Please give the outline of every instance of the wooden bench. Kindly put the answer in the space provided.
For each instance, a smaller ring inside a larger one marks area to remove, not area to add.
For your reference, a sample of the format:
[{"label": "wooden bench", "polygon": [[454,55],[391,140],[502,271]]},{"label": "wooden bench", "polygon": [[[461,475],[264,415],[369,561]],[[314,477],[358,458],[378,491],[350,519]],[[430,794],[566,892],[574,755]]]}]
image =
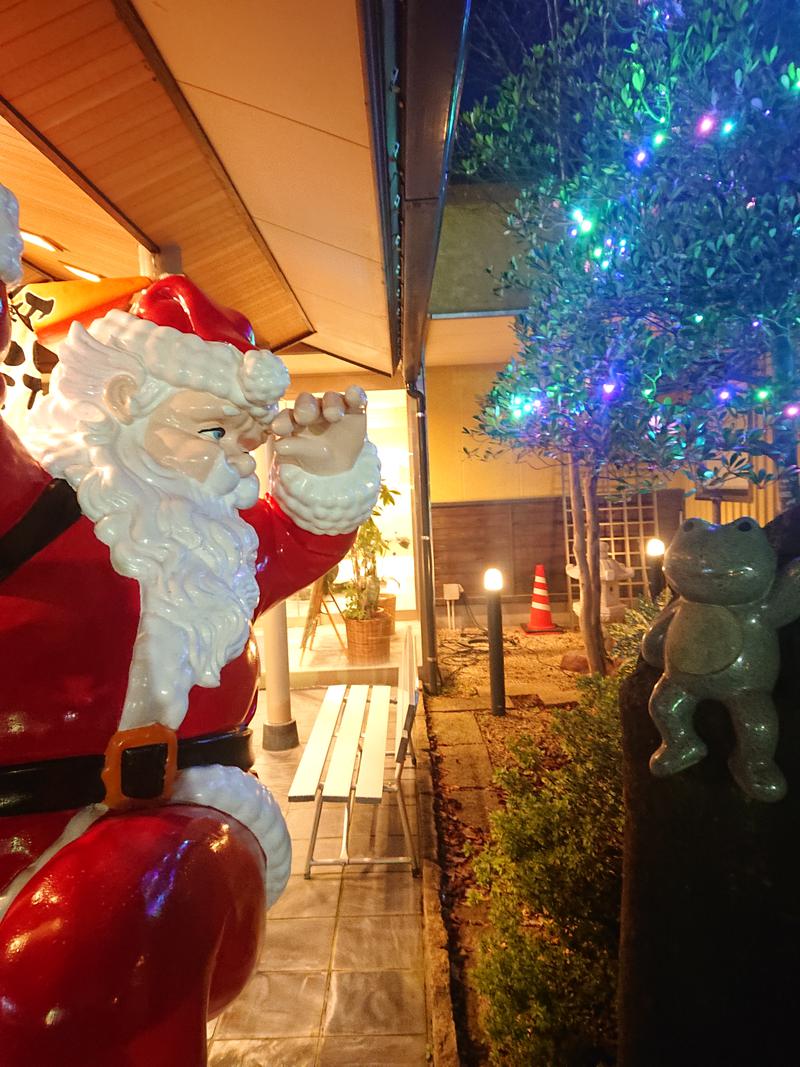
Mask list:
[{"label": "wooden bench", "polygon": [[[410,864],[415,877],[419,872],[419,865],[409,823],[401,782],[407,756],[416,764],[411,733],[419,698],[414,641],[411,632],[407,630],[398,678],[395,703],[394,729],[390,732],[391,687],[383,685],[331,685],[327,690],[288,794],[290,803],[314,802],[314,815],[304,870],[305,877],[309,879],[312,866],[363,864]],[[395,795],[407,853],[401,856],[349,855],[349,836],[355,804],[379,805],[385,793]],[[341,853],[337,858],[319,858],[314,855],[321,814],[326,805],[341,806],[343,817]],[[386,756],[394,756],[394,770],[387,782]]]}]

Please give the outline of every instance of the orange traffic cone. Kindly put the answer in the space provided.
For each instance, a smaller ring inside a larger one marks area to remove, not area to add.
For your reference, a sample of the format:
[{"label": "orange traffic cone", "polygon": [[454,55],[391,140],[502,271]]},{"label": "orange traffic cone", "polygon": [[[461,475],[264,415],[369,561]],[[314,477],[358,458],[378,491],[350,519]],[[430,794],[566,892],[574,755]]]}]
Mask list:
[{"label": "orange traffic cone", "polygon": [[555,632],[561,629],[553,623],[550,606],[547,582],[543,564],[537,564],[535,569],[529,621],[527,625],[522,624],[522,629],[527,633],[538,633]]}]

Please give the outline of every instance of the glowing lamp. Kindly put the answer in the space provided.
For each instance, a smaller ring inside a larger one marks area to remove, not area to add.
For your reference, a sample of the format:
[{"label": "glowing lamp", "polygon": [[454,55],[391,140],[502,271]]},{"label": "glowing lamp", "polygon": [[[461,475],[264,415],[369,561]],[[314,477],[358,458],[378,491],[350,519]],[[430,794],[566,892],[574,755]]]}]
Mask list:
[{"label": "glowing lamp", "polygon": [[731,133],[734,130],[735,126],[734,122],[730,120],[726,120],[723,124],[721,128],[722,134],[727,135]]},{"label": "glowing lamp", "polygon": [[653,143],[655,147],[659,147],[663,144],[666,139],[666,136],[663,132],[659,132],[654,135],[653,139]]},{"label": "glowing lamp", "polygon": [[793,418],[800,414],[800,405],[793,403],[788,405],[784,410],[784,414],[789,417]]},{"label": "glowing lamp", "polygon": [[718,399],[722,401],[727,401],[731,399],[731,393],[729,389],[721,389],[718,394]]},{"label": "glowing lamp", "polygon": [[593,227],[593,223],[589,220],[584,218],[580,223],[580,228],[581,232],[586,233],[590,233]]},{"label": "glowing lamp", "polygon": [[713,131],[715,125],[715,121],[713,116],[706,114],[699,121],[697,125],[697,132],[704,137]]},{"label": "glowing lamp", "polygon": [[770,393],[768,389],[762,388],[757,390],[755,395],[757,400],[762,401],[769,399]]},{"label": "glowing lamp", "polygon": [[486,570],[483,577],[484,589],[489,592],[497,592],[503,589],[504,582],[502,572],[497,568],[491,567]]},{"label": "glowing lamp", "polygon": [[665,544],[661,539],[653,537],[648,540],[645,547],[646,556],[651,559],[656,559],[662,557],[665,552]]},{"label": "glowing lamp", "polygon": [[605,382],[602,386],[603,393],[607,396],[611,396],[615,392],[616,388],[616,383],[612,382]]},{"label": "glowing lamp", "polygon": [[646,161],[648,157],[645,149],[641,149],[635,154],[634,160],[637,166],[642,166]]}]

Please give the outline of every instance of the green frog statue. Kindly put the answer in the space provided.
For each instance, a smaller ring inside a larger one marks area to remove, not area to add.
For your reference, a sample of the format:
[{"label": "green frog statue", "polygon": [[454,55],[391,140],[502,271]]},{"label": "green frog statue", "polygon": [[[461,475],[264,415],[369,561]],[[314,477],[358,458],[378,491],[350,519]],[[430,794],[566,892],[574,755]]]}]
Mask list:
[{"label": "green frog statue", "polygon": [[684,522],[670,545],[664,560],[665,577],[678,596],[661,612],[642,641],[643,659],[664,671],[651,696],[648,710],[662,737],[662,743],[650,760],[651,773],[662,778],[681,771],[705,758],[707,747],[694,729],[693,716],[698,703],[705,698],[723,703],[731,716],[737,743],[728,765],[734,778],[746,795],[761,801],[778,801],[786,794],[786,780],[774,760],[778,736],[778,716],[771,696],[780,668],[777,630],[800,616],[800,559],[795,559],[778,573],[776,555],[760,525],[751,518],[742,518],[722,526],[694,518]]}]

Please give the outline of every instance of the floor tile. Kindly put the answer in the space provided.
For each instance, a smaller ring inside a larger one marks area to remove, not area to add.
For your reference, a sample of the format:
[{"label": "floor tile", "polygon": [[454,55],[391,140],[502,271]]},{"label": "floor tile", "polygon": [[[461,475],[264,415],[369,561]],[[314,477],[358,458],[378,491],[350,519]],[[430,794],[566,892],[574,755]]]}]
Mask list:
[{"label": "floor tile", "polygon": [[[291,875],[304,874],[305,863],[309,840],[301,838],[292,839],[292,854]],[[315,857],[320,858],[334,858],[339,856],[341,851],[341,837],[318,837],[315,844]],[[341,870],[339,866],[321,868],[312,868],[312,879],[316,872],[335,870]]]},{"label": "floor tile", "polygon": [[412,914],[421,912],[421,899],[420,880],[412,878],[410,872],[377,867],[363,874],[360,868],[350,868],[344,873],[340,909],[341,916],[374,916],[390,914]]},{"label": "floor tile", "polygon": [[341,917],[338,921],[333,959],[333,970],[358,970],[421,969],[423,961],[420,924],[418,915],[386,915],[375,917]]},{"label": "floor tile", "polygon": [[[208,1067],[310,1067],[314,1064],[317,1050],[317,1039],[302,1039],[282,1038],[269,1040],[218,1040],[212,1043],[209,1055]],[[354,1060],[349,1061],[355,1064],[363,1061]]]},{"label": "floor tile", "polygon": [[379,1036],[363,1037],[324,1037],[322,1043],[319,1067],[425,1067],[429,1062],[425,1037],[421,1035],[407,1036],[409,1035],[386,1037]]},{"label": "floor tile", "polygon": [[329,871],[315,871],[312,879],[306,879],[301,875],[292,875],[284,892],[275,905],[270,910],[268,920],[290,918],[310,918],[332,916],[337,912],[341,883],[341,873],[332,867]]},{"label": "floor tile", "polygon": [[425,1004],[423,975],[418,971],[355,972],[339,971],[332,973],[324,1025],[326,1034],[350,1034],[359,1036],[373,1034],[424,1034],[426,1026]]},{"label": "floor tile", "polygon": [[217,1027],[215,1040],[224,1038],[313,1037],[319,1033],[326,983],[326,973],[273,973],[255,974],[244,992],[223,1014]]},{"label": "floor tile", "polygon": [[[314,816],[314,804],[310,802],[291,802],[289,806],[286,821],[291,836],[306,839],[310,837]],[[344,804],[323,805],[318,831],[318,836],[327,837],[341,836],[344,822]]]},{"label": "floor tile", "polygon": [[320,971],[329,969],[333,942],[335,918],[331,917],[267,919],[266,934],[257,964],[257,971]]}]

